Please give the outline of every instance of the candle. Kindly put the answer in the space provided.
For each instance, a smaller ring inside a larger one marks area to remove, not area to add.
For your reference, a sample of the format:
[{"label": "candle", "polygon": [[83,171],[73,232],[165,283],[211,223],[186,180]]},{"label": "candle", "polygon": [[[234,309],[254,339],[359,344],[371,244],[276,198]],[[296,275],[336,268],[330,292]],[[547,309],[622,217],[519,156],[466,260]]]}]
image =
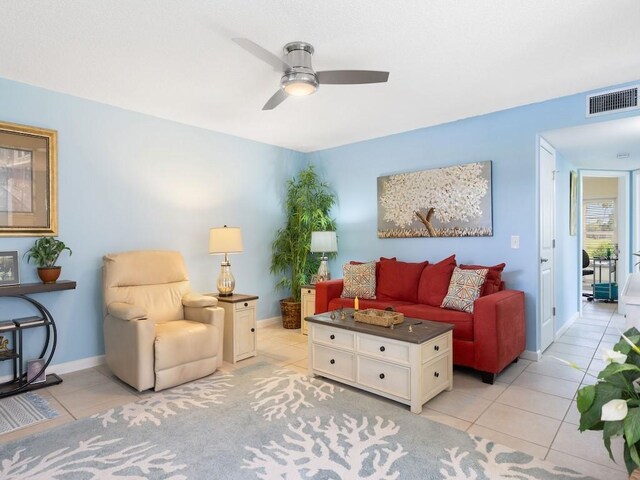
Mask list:
[{"label": "candle", "polygon": [[357,296],[356,296],[354,300],[354,308],[355,310],[359,310],[359,300]]}]

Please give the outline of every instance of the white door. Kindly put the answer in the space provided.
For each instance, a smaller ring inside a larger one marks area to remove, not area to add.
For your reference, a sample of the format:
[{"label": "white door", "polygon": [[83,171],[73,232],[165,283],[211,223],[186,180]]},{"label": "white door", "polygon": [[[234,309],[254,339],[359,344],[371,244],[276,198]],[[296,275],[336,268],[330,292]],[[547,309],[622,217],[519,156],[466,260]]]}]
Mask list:
[{"label": "white door", "polygon": [[555,325],[554,290],[554,253],[555,199],[555,166],[556,162],[555,149],[541,139],[539,151],[540,167],[540,253],[539,257],[540,267],[540,297],[540,351],[544,351],[554,340]]}]

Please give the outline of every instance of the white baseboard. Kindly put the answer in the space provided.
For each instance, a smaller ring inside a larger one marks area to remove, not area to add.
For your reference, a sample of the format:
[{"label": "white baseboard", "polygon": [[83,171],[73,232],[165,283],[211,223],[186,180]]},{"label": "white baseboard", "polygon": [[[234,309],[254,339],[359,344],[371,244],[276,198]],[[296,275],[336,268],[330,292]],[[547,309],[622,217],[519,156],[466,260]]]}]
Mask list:
[{"label": "white baseboard", "polygon": [[521,355],[520,353],[520,358],[527,360],[534,361],[539,361],[541,357],[541,352],[540,350],[534,351],[525,350]]},{"label": "white baseboard", "polygon": [[269,326],[283,322],[282,321],[282,317],[280,316],[275,316],[277,317],[273,317],[262,319],[257,321],[257,324],[258,328],[266,327]]},{"label": "white baseboard", "polygon": [[572,314],[568,321],[557,331],[555,335],[555,339],[557,339],[561,336],[579,319],[580,315],[580,314],[577,310],[576,312]]},{"label": "white baseboard", "polygon": [[[98,356],[90,357],[78,360],[56,364],[50,364],[47,368],[47,373],[65,374],[94,367],[105,363],[105,355],[100,355]],[[5,375],[0,377],[0,383],[9,381],[13,379],[13,375]]]}]

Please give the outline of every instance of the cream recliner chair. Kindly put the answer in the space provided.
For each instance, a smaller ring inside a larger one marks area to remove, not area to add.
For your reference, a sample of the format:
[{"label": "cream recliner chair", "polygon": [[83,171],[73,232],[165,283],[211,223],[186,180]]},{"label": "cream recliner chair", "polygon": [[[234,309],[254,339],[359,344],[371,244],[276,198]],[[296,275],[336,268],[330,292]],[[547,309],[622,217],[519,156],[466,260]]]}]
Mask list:
[{"label": "cream recliner chair", "polygon": [[113,373],[123,381],[140,391],[152,388],[160,390],[190,381],[210,374],[223,364],[223,340],[224,310],[217,306],[217,298],[192,293],[184,261],[180,253],[168,251],[131,251],[103,256],[103,278],[105,314],[104,323],[104,338],[107,364]]}]

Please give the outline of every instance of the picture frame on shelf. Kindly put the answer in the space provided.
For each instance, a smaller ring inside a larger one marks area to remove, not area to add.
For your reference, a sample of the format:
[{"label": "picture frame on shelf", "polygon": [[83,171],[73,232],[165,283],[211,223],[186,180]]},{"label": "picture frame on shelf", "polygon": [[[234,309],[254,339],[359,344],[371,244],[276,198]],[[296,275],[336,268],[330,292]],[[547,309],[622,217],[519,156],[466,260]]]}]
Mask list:
[{"label": "picture frame on shelf", "polygon": [[[45,364],[45,360],[41,358],[37,359],[27,360],[27,382],[34,384],[42,383],[46,382],[46,373],[44,370],[36,379],[36,376],[43,368]],[[35,378],[35,380],[31,380]]]},{"label": "picture frame on shelf", "polygon": [[19,272],[18,251],[5,251],[0,253],[0,286],[11,285],[16,285],[20,283],[19,276]]},{"label": "picture frame on shelf", "polygon": [[57,236],[57,132],[53,130],[4,122],[0,122],[0,236]]}]

